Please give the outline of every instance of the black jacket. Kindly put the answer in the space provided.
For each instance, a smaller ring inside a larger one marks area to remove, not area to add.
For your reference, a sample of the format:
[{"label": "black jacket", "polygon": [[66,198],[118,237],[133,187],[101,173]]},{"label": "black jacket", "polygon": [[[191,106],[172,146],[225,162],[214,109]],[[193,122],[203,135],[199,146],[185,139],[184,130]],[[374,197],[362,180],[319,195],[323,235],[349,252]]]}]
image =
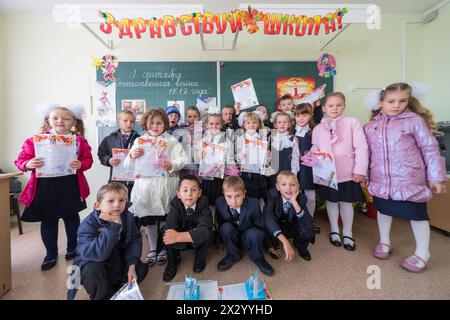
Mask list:
[{"label": "black jacket", "polygon": [[195,211],[193,215],[189,216],[186,214],[186,210],[184,205],[178,197],[174,197],[171,201],[171,205],[170,210],[166,218],[165,229],[174,229],[179,232],[189,232],[192,238],[194,247],[202,245],[211,240],[212,226],[213,225],[212,218],[212,214],[209,208],[207,198],[203,196],[197,200]]},{"label": "black jacket", "polygon": [[112,158],[112,148],[126,149],[130,149],[132,147],[135,140],[137,138],[140,136],[136,131],[132,130],[129,137],[128,141],[128,145],[124,146],[123,144],[121,132],[119,128],[118,130],[112,133],[103,139],[99,146],[98,150],[97,155],[102,165],[110,167],[110,172],[109,181],[111,180],[112,172],[112,168],[108,162],[110,158]]},{"label": "black jacket", "polygon": [[[264,232],[264,224],[263,215],[260,208],[259,204],[259,200],[252,198],[246,197],[240,209],[239,221],[239,225],[235,224],[240,232],[243,232],[251,228],[256,228]],[[234,218],[231,212],[230,208],[226,202],[224,196],[217,198],[215,205],[217,214],[218,214],[219,224],[227,222],[235,223]]]}]

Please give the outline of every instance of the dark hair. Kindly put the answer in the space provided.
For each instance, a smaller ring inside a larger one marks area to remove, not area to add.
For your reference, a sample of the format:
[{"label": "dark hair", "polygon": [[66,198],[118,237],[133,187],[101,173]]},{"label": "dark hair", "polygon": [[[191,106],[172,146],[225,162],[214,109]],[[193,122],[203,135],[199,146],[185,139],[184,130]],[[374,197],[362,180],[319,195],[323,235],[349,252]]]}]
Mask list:
[{"label": "dark hair", "polygon": [[168,117],[164,110],[160,108],[154,108],[144,113],[144,114],[141,119],[140,123],[143,130],[144,131],[148,131],[147,124],[149,118],[151,119],[155,117],[159,117],[163,120],[164,126],[164,131],[168,130],[170,126],[169,122]]},{"label": "dark hair", "polygon": [[97,193],[97,202],[101,202],[105,195],[110,192],[114,192],[119,193],[122,191],[126,193],[126,195],[128,195],[128,191],[127,187],[123,184],[118,182],[111,182],[107,184],[102,186]]},{"label": "dark hair", "polygon": [[190,181],[194,181],[198,186],[201,190],[201,186],[199,180],[196,176],[192,175],[185,175],[181,177],[179,183],[178,189],[179,191],[182,184],[182,182],[186,180]]},{"label": "dark hair", "polygon": [[195,106],[191,106],[186,109],[186,114],[187,116],[187,112],[190,111],[195,111],[198,115],[199,119],[201,119],[201,115],[199,109]]},{"label": "dark hair", "polygon": [[315,124],[313,117],[314,113],[313,110],[313,106],[309,103],[301,103],[296,105],[294,110],[295,114],[295,116],[300,115],[307,114],[311,115],[311,118],[308,123],[310,127],[310,129],[314,128]]}]

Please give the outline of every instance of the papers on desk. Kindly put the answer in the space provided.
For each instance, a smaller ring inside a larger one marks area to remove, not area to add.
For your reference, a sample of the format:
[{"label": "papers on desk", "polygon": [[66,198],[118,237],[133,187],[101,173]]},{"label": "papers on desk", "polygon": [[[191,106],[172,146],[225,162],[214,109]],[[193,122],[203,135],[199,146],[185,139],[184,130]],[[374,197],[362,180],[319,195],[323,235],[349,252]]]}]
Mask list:
[{"label": "papers on desk", "polygon": [[[218,285],[217,281],[207,280],[209,281],[199,281],[200,289],[200,300],[218,300]],[[184,283],[176,283],[170,285],[169,294],[168,292],[167,300],[183,300],[185,285]]]}]

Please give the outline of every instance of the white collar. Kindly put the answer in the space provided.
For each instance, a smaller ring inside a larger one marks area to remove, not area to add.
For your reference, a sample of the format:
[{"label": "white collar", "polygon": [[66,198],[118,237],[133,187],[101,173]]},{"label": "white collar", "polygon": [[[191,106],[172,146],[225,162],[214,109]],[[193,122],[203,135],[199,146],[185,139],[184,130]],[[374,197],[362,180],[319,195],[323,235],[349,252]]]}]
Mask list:
[{"label": "white collar", "polygon": [[310,131],[310,127],[308,123],[307,125],[302,127],[297,125],[296,126],[296,136],[303,137],[307,134],[306,133]]},{"label": "white collar", "polygon": [[[196,207],[196,203],[191,207],[190,208],[191,208],[195,211]],[[188,206],[184,205],[184,206],[186,210],[189,209],[189,208]]]},{"label": "white collar", "polygon": [[131,135],[131,131],[127,133],[122,131],[121,129],[120,132],[122,135],[126,135],[130,136]]}]

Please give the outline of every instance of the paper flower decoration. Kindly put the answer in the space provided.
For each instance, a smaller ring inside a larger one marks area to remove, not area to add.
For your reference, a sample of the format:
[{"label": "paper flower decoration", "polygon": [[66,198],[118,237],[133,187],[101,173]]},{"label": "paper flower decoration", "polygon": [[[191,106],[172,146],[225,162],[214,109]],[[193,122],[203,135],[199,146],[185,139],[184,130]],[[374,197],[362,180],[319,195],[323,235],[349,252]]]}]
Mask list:
[{"label": "paper flower decoration", "polygon": [[336,65],[336,61],[334,57],[331,54],[325,53],[319,59],[317,63],[318,70],[319,72],[319,76],[323,77],[328,78],[332,77],[336,75],[336,69],[335,71]]}]

